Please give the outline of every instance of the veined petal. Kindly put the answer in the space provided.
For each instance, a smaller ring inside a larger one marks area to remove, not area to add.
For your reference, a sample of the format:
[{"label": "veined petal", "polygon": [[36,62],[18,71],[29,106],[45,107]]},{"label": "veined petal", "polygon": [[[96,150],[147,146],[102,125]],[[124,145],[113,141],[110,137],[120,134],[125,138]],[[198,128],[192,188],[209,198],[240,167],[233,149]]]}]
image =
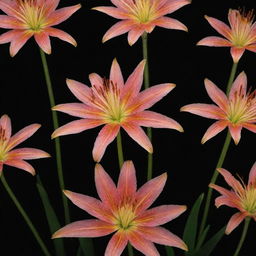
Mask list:
[{"label": "veined petal", "polygon": [[204,135],[201,141],[202,145],[203,144],[210,139],[219,133],[223,130],[228,126],[228,122],[225,120],[219,120],[221,121],[217,121],[212,124],[207,130]]},{"label": "veined petal", "polygon": [[119,65],[116,59],[117,58],[115,58],[112,63],[110,73],[110,79],[113,83],[117,85],[118,88],[123,88],[124,84],[124,82],[121,70]]},{"label": "veined petal", "polygon": [[205,79],[204,81],[206,90],[210,98],[224,111],[226,111],[228,107],[228,99],[225,93],[221,90],[212,82],[209,79]]},{"label": "veined petal", "polygon": [[244,123],[243,126],[245,128],[255,133],[256,133],[256,124],[248,123]]},{"label": "veined petal", "polygon": [[103,86],[103,78],[99,75],[96,73],[91,73],[89,76],[89,78],[91,85],[96,87],[98,88]]},{"label": "veined petal", "polygon": [[[137,41],[144,32],[145,30],[146,29],[140,26],[136,26],[136,24],[128,33],[128,42],[131,47],[134,43],[138,42]],[[147,32],[149,33],[148,30]]]},{"label": "veined petal", "polygon": [[236,145],[239,143],[241,136],[241,134],[242,126],[238,125],[234,125],[230,124],[229,126],[229,130],[232,137]]},{"label": "veined petal", "polygon": [[17,13],[16,11],[17,5],[16,1],[5,0],[1,0],[0,3],[0,9],[7,14],[7,15],[16,17]]},{"label": "veined petal", "polygon": [[120,256],[125,248],[128,242],[128,240],[126,236],[125,232],[119,231],[113,235],[108,244],[104,255],[107,256]]},{"label": "veined petal", "polygon": [[176,235],[164,228],[160,227],[146,227],[142,226],[144,227],[139,227],[139,230],[142,236],[146,239],[152,242],[164,245],[175,247],[177,247],[183,250],[188,251],[188,249],[186,245],[182,239],[181,239]]},{"label": "veined petal", "polygon": [[45,6],[46,6],[47,13],[51,13],[56,9],[59,4],[59,2],[60,0],[42,0],[40,1],[45,2]]},{"label": "veined petal", "polygon": [[11,16],[4,15],[0,15],[0,26],[1,28],[10,29],[22,29],[24,28],[23,24],[22,24],[15,18]]},{"label": "veined petal", "polygon": [[51,45],[49,36],[47,32],[43,31],[39,33],[35,33],[34,36],[36,41],[39,46],[45,53],[50,54],[51,54]]},{"label": "veined petal", "polygon": [[165,173],[161,175],[156,177],[155,178],[150,180],[141,187],[139,189],[136,194],[137,209],[136,210],[137,215],[145,210],[152,205],[152,204],[155,200],[160,194],[162,192],[163,188],[165,185],[167,177],[167,173]]},{"label": "veined petal", "polygon": [[[248,51],[256,52],[256,44],[250,44],[252,45],[245,46],[245,49],[250,50]],[[256,32],[256,29],[255,30]]]},{"label": "veined petal", "polygon": [[144,212],[137,218],[136,219],[136,224],[137,222],[142,226],[153,227],[161,225],[166,223],[172,220],[177,217],[184,212],[187,208],[186,206],[182,205],[162,205],[157,207],[149,209]]},{"label": "veined petal", "polygon": [[92,152],[94,161],[96,162],[100,162],[100,161],[103,156],[108,145],[114,140],[117,135],[119,131],[120,127],[119,125],[111,124],[106,124],[101,130],[98,135],[94,144],[93,150]]},{"label": "veined petal", "polygon": [[246,217],[243,213],[239,212],[235,214],[230,218],[230,219],[227,225],[225,232],[227,235],[231,233],[245,218]]},{"label": "veined petal", "polygon": [[174,29],[188,31],[187,27],[182,23],[176,19],[171,18],[167,17],[159,17],[158,19],[154,21],[154,24],[161,27],[169,29]]},{"label": "veined petal", "polygon": [[230,90],[229,97],[230,100],[234,100],[237,97],[236,94],[241,93],[241,95],[246,95],[247,85],[247,77],[245,73],[246,72],[241,72],[237,77],[233,83],[233,84]]},{"label": "veined petal", "polygon": [[17,159],[7,159],[4,163],[4,164],[18,168],[28,172],[32,174],[33,175],[35,175],[35,171],[33,167],[28,163],[25,161]]},{"label": "veined petal", "polygon": [[21,33],[17,30],[11,30],[9,31],[8,31],[0,35],[0,44],[8,43],[11,42],[16,36],[18,32],[18,34]]},{"label": "veined petal", "polygon": [[254,185],[255,187],[256,183],[256,162],[255,162],[250,171],[249,176],[248,183]]},{"label": "veined petal", "polygon": [[230,52],[233,59],[234,63],[238,63],[243,54],[245,50],[245,48],[233,47],[231,47]]},{"label": "veined petal", "polygon": [[200,40],[197,44],[197,45],[206,46],[225,47],[229,47],[232,46],[232,43],[226,39],[219,37],[214,36],[210,36],[205,38],[204,38]]},{"label": "veined petal", "polygon": [[141,146],[150,153],[154,152],[153,151],[153,147],[151,143],[151,142],[146,134],[142,128],[136,124],[131,123],[133,122],[127,122],[129,123],[124,123],[122,124],[122,128],[127,132],[130,137],[134,140]]},{"label": "veined petal", "polygon": [[126,19],[128,15],[127,14],[127,13],[122,10],[122,9],[109,6],[98,6],[100,7],[96,7],[92,8],[92,10],[96,10],[104,13],[117,19]]},{"label": "veined petal", "polygon": [[4,132],[4,136],[7,142],[10,139],[12,131],[11,122],[11,121],[8,115],[4,114],[0,119],[0,127]]},{"label": "veined petal", "polygon": [[218,208],[223,205],[224,205],[234,208],[238,208],[240,201],[241,200],[236,200],[233,198],[228,197],[224,196],[220,196],[215,199],[215,206]]},{"label": "veined petal", "polygon": [[158,9],[157,13],[161,16],[172,13],[177,10],[186,5],[191,3],[191,1],[189,0],[171,0],[165,1],[167,3],[165,3]]},{"label": "veined petal", "polygon": [[125,161],[121,169],[118,181],[117,189],[118,193],[119,196],[120,194],[120,198],[132,198],[136,192],[137,188],[137,183],[135,171],[135,168],[132,161]]},{"label": "veined petal", "polygon": [[121,1],[119,0],[111,0],[112,3],[116,6],[121,9],[126,10],[130,7],[128,6],[131,6],[132,2],[132,0]]},{"label": "veined petal", "polygon": [[64,194],[77,206],[83,210],[87,212],[91,215],[101,220],[106,222],[111,223],[111,217],[110,213],[104,206],[101,201],[89,196],[81,194],[66,190],[63,190]]},{"label": "veined petal", "polygon": [[193,104],[189,104],[184,106],[179,110],[182,111],[189,112],[193,114],[194,114],[208,118],[215,119],[219,119],[225,117],[225,115],[224,111],[215,105],[211,104],[207,104],[195,103]]},{"label": "veined petal", "polygon": [[51,156],[46,152],[45,151],[33,148],[18,148],[20,149],[15,149],[9,152],[8,153],[8,159],[23,159],[27,160],[31,159],[46,158]]},{"label": "veined petal", "polygon": [[116,185],[108,174],[103,168],[100,164],[96,164],[95,169],[95,183],[97,191],[98,194],[103,203],[107,208],[111,210],[111,211],[116,209],[117,204],[118,200],[118,195]]},{"label": "veined petal", "polygon": [[81,132],[89,129],[94,128],[103,124],[102,120],[96,119],[79,119],[81,120],[76,120],[66,124],[67,125],[64,125],[55,130],[51,136],[53,138],[54,138],[65,135],[72,134],[80,133]]},{"label": "veined petal", "polygon": [[53,26],[59,24],[67,19],[74,13],[79,9],[81,8],[81,4],[77,4],[77,5],[61,8],[52,12],[48,17],[47,20],[47,25],[49,26]]},{"label": "veined petal", "polygon": [[52,238],[69,237],[97,237],[104,236],[110,234],[116,230],[114,226],[106,222],[98,220],[89,219],[89,220],[76,221],[67,225],[55,232],[52,236]]},{"label": "veined petal", "polygon": [[11,137],[7,146],[7,150],[9,151],[10,150],[27,139],[28,138],[32,136],[41,126],[40,124],[31,124],[33,125],[26,126],[26,127],[22,129]]},{"label": "veined petal", "polygon": [[231,198],[235,198],[233,197],[237,196],[233,191],[227,190],[227,189],[212,183],[208,185],[210,186],[209,187],[213,188],[214,189],[220,193],[221,194],[225,196],[226,197]]}]

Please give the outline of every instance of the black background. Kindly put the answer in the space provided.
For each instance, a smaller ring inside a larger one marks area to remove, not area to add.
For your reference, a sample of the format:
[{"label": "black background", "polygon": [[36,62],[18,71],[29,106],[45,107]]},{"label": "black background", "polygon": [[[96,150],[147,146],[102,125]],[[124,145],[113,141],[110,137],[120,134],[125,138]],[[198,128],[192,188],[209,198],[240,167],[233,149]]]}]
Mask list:
[{"label": "black background", "polygon": [[[244,7],[249,10],[255,7],[255,1],[211,1],[196,0],[168,16],[178,19],[188,27],[189,32],[165,29],[157,27],[148,37],[150,80],[151,85],[167,82],[176,83],[176,88],[150,109],[164,114],[178,121],[184,127],[185,133],[164,129],[153,129],[154,162],[153,177],[168,171],[168,179],[164,190],[154,205],[167,204],[184,204],[188,206],[188,210],[178,218],[164,226],[181,237],[190,208],[200,194],[207,191],[207,187],[217,162],[226,134],[226,130],[201,146],[200,141],[205,131],[213,122],[213,120],[178,111],[184,105],[197,102],[212,103],[205,90],[203,80],[207,77],[225,91],[232,64],[229,48],[220,48],[196,46],[197,42],[204,37],[218,34],[204,18],[205,14],[219,19],[227,23],[228,8]],[[82,8],[70,18],[57,27],[69,33],[76,39],[78,44],[76,48],[56,38],[52,38],[52,54],[47,57],[53,84],[56,104],[74,102],[78,101],[68,89],[65,82],[66,78],[74,79],[89,85],[88,75],[93,72],[108,77],[112,60],[116,57],[126,79],[142,59],[142,50],[140,38],[131,48],[127,41],[127,34],[116,37],[102,44],[101,39],[104,34],[117,20],[102,13],[90,9],[95,6],[110,5],[110,1],[80,1],[61,1],[59,7],[82,3]],[[52,131],[51,112],[38,48],[34,39],[30,39],[14,58],[10,57],[8,44],[0,45],[0,114],[8,114],[12,121],[14,133],[33,122],[43,124],[38,132],[20,146],[40,148],[50,153],[53,158],[30,161],[40,176],[59,217],[63,225],[64,219],[55,163],[54,143],[50,138]],[[94,182],[94,164],[91,153],[94,142],[100,127],[74,135],[62,136],[61,141],[66,190],[67,189],[97,197]],[[0,186],[0,225],[1,247],[2,255],[42,255],[40,250],[31,233],[2,186]],[[52,246],[45,216],[35,184],[35,178],[23,171],[6,166],[4,168],[5,177],[51,250]],[[255,161],[255,134],[243,129],[240,143],[236,147],[232,141],[223,166],[234,174],[238,173],[247,182],[249,170]],[[123,132],[123,142],[125,159],[133,160],[136,167],[139,187],[146,182],[146,173],[147,153]],[[239,240],[242,229],[242,225],[223,238],[213,255],[232,255]],[[238,73],[244,70],[248,76],[248,86],[254,89],[256,81],[255,69],[256,57],[254,53],[246,51],[238,65]],[[224,206],[217,210],[212,204],[209,220],[212,227],[210,234],[222,227],[236,210]],[[119,171],[116,146],[113,142],[107,149],[101,162],[105,169],[116,182]],[[255,250],[255,223],[251,222],[248,235],[240,255],[247,256],[252,255],[249,251]],[[90,218],[89,215],[70,203],[71,221]],[[97,255],[103,255],[109,236],[94,239],[97,249]],[[76,240],[66,239],[68,256],[75,255]],[[61,125],[76,119],[63,113],[58,113],[59,121]],[[221,185],[226,186],[221,177],[216,182]],[[177,255],[182,255],[182,250],[175,249]],[[157,246],[163,256],[163,246]],[[219,194],[214,192],[214,198]],[[1,29],[2,34],[7,30]]]}]

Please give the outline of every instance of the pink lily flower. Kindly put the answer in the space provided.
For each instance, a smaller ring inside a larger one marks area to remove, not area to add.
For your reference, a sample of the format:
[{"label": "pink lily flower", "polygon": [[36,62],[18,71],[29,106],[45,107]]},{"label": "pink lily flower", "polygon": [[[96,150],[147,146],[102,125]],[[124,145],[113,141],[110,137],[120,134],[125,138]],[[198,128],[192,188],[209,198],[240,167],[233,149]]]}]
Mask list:
[{"label": "pink lily flower", "polygon": [[61,30],[51,27],[66,20],[82,6],[79,4],[72,6],[63,8],[56,10],[60,0],[0,0],[0,9],[8,15],[0,15],[0,28],[11,29],[11,30],[5,33],[0,36],[0,44],[6,43],[10,43],[10,54],[13,58],[17,53],[27,41],[27,40],[33,36],[39,46],[45,53],[50,54],[51,52],[50,36],[56,37],[70,43],[76,47],[76,43],[75,39],[65,32]]},{"label": "pink lily flower", "polygon": [[256,22],[253,23],[253,15],[252,11],[246,14],[237,10],[230,9],[228,14],[228,18],[230,27],[221,21],[217,19],[211,17],[205,16],[205,17],[212,27],[223,36],[226,38],[213,36],[207,37],[199,41],[197,45],[213,46],[220,47],[231,47],[231,55],[235,63],[237,63],[243,54],[246,49],[256,53]]},{"label": "pink lily flower", "polygon": [[217,197],[215,201],[216,208],[222,206],[220,205],[225,205],[234,208],[238,208],[239,212],[234,214],[230,219],[227,225],[225,233],[229,234],[247,217],[252,217],[256,222],[256,164],[255,162],[250,171],[249,176],[248,184],[246,186],[242,180],[240,182],[232,176],[232,174],[226,170],[222,168],[217,169],[219,173],[223,176],[228,185],[232,188],[232,190],[228,190],[224,188],[214,184],[210,184],[209,186],[214,189],[221,193],[221,196]]},{"label": "pink lily flower", "polygon": [[54,233],[52,238],[67,237],[98,237],[107,235],[116,232],[109,241],[104,256],[120,256],[129,242],[132,246],[144,254],[154,256],[160,256],[156,248],[153,243],[157,243],[165,245],[172,246],[187,250],[187,246],[180,238],[164,228],[159,226],[170,221],[177,217],[186,210],[186,206],[182,205],[163,205],[148,209],[159,195],[163,189],[168,175],[165,173],[149,181],[137,190],[137,186],[135,170],[132,161],[126,161],[123,165],[120,173],[117,186],[114,183],[111,178],[104,170],[100,164],[96,164],[95,171],[95,181],[96,187],[100,200],[89,196],[65,190],[64,193],[73,203],[98,219],[93,219],[77,221],[69,224]]},{"label": "pink lily flower", "polygon": [[108,15],[121,20],[114,25],[107,31],[103,37],[103,43],[112,38],[128,32],[128,44],[133,45],[144,32],[151,33],[156,26],[163,27],[169,29],[175,29],[187,31],[187,27],[176,19],[170,18],[163,15],[171,13],[184,6],[192,2],[189,0],[157,0],[159,1],[151,0],[111,0],[115,7],[106,6],[102,6],[93,8],[95,10],[108,14]]},{"label": "pink lily flower", "polygon": [[93,157],[96,162],[100,161],[107,147],[116,137],[121,127],[141,146],[152,154],[153,148],[151,142],[143,130],[140,126],[150,127],[175,129],[179,131],[183,131],[182,127],[172,119],[155,112],[145,110],[152,106],[173,89],[175,85],[171,83],[166,83],[153,86],[141,92],[140,91],[142,85],[145,60],[141,61],[129,77],[125,84],[118,62],[114,59],[111,67],[109,79],[103,78],[94,72],[88,76],[92,87],[90,87],[74,80],[67,79],[67,84],[71,92],[83,103],[75,103],[61,104],[53,107],[53,110],[57,110],[68,114],[82,118],[82,119],[71,122],[55,130],[52,136],[54,138],[58,136],[77,133],[102,125],[106,125],[101,130],[95,142],[93,150]]},{"label": "pink lily flower", "polygon": [[12,130],[10,118],[6,115],[3,115],[0,119],[0,176],[3,169],[3,164],[15,167],[26,171],[35,176],[35,171],[33,167],[28,163],[24,160],[50,157],[49,154],[41,150],[33,148],[26,148],[12,149],[24,141],[35,133],[39,129],[41,125],[37,124],[34,124],[27,126],[11,137]]},{"label": "pink lily flower", "polygon": [[214,83],[207,79],[205,79],[205,87],[207,92],[209,96],[217,105],[211,104],[203,104],[199,103],[186,105],[181,108],[181,111],[185,111],[208,118],[219,120],[212,125],[208,128],[202,139],[202,143],[204,143],[211,138],[223,130],[228,127],[231,135],[235,143],[238,144],[240,140],[241,136],[241,132],[242,128],[245,128],[255,133],[256,133],[256,92],[247,92],[247,78],[245,73],[242,71],[233,83],[228,96],[215,85]]}]

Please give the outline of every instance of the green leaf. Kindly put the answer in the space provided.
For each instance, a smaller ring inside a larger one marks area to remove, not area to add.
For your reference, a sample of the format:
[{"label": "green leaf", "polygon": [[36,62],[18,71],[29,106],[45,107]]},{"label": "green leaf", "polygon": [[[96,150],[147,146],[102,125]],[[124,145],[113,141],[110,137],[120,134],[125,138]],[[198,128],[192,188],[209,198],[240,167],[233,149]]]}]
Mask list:
[{"label": "green leaf", "polygon": [[193,252],[195,247],[195,243],[196,239],[198,222],[198,216],[201,204],[204,197],[204,194],[201,194],[196,201],[193,206],[188,217],[185,227],[183,235],[183,239],[186,244],[187,244],[189,251],[186,255],[191,255],[191,252]]},{"label": "green leaf", "polygon": [[173,248],[168,246],[165,246],[167,255],[170,256],[175,256],[175,254]]},{"label": "green leaf", "polygon": [[[54,210],[50,203],[49,198],[46,191],[43,186],[38,175],[37,176],[37,183],[36,185],[43,204],[49,227],[51,234],[53,234],[56,230],[60,229],[60,224],[58,220]],[[56,255],[66,256],[65,255],[65,253],[63,241],[62,239],[54,239],[53,241],[56,253]]]},{"label": "green leaf", "polygon": [[79,238],[79,241],[80,245],[79,249],[77,253],[77,256],[94,256],[95,253],[94,252],[93,242],[91,238]]},{"label": "green leaf", "polygon": [[201,247],[205,239],[210,227],[210,225],[208,225],[203,231],[201,235],[198,239],[198,240],[195,251],[198,251]]}]

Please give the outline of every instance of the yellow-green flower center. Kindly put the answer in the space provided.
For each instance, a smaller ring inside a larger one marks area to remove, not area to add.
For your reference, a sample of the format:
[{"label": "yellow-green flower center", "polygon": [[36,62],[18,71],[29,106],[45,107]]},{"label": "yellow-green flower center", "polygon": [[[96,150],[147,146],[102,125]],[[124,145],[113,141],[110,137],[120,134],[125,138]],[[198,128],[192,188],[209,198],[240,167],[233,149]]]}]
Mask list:
[{"label": "yellow-green flower center", "polygon": [[256,188],[254,187],[250,187],[245,190],[245,193],[242,198],[242,208],[250,214],[250,215],[255,216],[256,216]]},{"label": "yellow-green flower center", "polygon": [[134,220],[136,216],[134,210],[134,208],[132,204],[127,203],[118,208],[116,215],[115,214],[116,220],[116,225],[117,225],[119,229],[126,230],[127,230],[133,227],[135,224]]},{"label": "yellow-green flower center", "polygon": [[5,131],[0,125],[0,161],[2,161],[6,160],[6,144],[7,140],[5,135]]}]

